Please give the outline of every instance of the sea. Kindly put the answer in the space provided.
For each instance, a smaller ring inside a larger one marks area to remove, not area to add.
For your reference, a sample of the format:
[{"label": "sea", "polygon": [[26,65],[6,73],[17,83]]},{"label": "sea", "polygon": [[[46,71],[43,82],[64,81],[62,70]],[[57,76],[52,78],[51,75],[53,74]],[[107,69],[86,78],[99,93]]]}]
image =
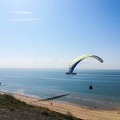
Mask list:
[{"label": "sea", "polygon": [[[66,75],[65,72],[68,72],[64,69],[0,69],[0,83],[1,83],[0,87],[0,91],[4,91],[5,92],[21,94],[31,96],[38,98],[42,98],[44,99],[53,97],[61,95],[68,94],[65,96],[54,100],[71,103],[97,109],[105,109],[109,110],[120,109],[120,70],[84,70],[78,69],[76,70],[77,74],[75,75]],[[90,84],[91,86],[92,84],[93,88],[93,90],[89,89]]]}]

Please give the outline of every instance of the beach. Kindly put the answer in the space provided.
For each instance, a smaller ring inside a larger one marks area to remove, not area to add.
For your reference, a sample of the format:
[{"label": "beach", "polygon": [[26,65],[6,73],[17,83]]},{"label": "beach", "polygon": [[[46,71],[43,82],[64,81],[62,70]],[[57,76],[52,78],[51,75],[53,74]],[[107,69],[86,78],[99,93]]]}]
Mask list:
[{"label": "beach", "polygon": [[94,108],[95,109],[91,108],[93,109],[86,107],[85,107],[78,105],[65,102],[61,102],[53,100],[47,101],[42,101],[42,98],[38,98],[25,95],[18,94],[12,93],[0,92],[0,94],[9,94],[22,101],[26,102],[28,104],[40,107],[45,107],[49,109],[60,113],[67,114],[69,111],[73,116],[87,120],[120,120],[120,109],[112,110],[102,110]]}]

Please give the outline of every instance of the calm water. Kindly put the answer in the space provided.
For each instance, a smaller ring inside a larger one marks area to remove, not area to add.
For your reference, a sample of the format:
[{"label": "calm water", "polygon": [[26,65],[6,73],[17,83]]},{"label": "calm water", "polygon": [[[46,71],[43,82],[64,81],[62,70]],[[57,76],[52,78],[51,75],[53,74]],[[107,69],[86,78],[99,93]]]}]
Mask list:
[{"label": "calm water", "polygon": [[[17,93],[35,96],[45,98],[52,97],[57,95],[69,93],[69,95],[65,97],[57,99],[58,100],[77,104],[84,105],[82,106],[95,107],[101,109],[114,109],[119,107],[120,109],[120,70],[77,70],[77,75],[67,75],[65,74],[66,70],[50,69],[0,69],[0,82],[2,82],[2,86],[0,86],[0,91],[4,91],[13,93]],[[89,85],[93,84],[93,90],[89,90]]]}]

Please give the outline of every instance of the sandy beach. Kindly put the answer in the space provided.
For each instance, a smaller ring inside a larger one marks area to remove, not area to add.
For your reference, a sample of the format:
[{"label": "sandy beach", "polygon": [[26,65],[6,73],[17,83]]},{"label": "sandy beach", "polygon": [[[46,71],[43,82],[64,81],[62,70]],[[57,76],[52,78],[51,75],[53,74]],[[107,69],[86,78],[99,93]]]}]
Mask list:
[{"label": "sandy beach", "polygon": [[[12,95],[16,98],[29,104],[37,106],[45,107],[50,109],[51,110],[66,114],[69,112],[74,116],[87,120],[120,120],[120,108],[116,110],[112,110],[108,111],[110,110],[105,110],[93,109],[89,108],[74,104],[72,104],[64,102],[60,102],[53,100],[47,101],[43,101],[39,98],[37,98],[29,96],[19,94],[15,94],[13,93],[10,95]],[[0,94],[4,94],[6,92],[0,92]],[[11,93],[6,93],[9,94]]]}]

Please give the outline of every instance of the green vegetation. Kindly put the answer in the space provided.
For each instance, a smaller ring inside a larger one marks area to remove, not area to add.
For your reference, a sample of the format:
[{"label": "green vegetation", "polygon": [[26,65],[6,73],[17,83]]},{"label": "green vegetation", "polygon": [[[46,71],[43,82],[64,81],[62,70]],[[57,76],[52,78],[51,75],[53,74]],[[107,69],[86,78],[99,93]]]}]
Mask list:
[{"label": "green vegetation", "polygon": [[5,95],[0,95],[0,107],[14,108],[16,108],[27,107],[28,105],[26,103],[19,100],[18,100],[12,96],[11,95],[3,94]]},{"label": "green vegetation", "polygon": [[19,100],[18,100],[12,96],[11,95],[3,94],[5,95],[0,95],[0,119],[3,120],[1,119],[9,120],[11,119],[12,120],[13,118],[17,120],[81,120],[73,116],[69,111],[67,115],[66,115],[52,111],[46,108],[37,107],[26,104],[26,103]]}]

